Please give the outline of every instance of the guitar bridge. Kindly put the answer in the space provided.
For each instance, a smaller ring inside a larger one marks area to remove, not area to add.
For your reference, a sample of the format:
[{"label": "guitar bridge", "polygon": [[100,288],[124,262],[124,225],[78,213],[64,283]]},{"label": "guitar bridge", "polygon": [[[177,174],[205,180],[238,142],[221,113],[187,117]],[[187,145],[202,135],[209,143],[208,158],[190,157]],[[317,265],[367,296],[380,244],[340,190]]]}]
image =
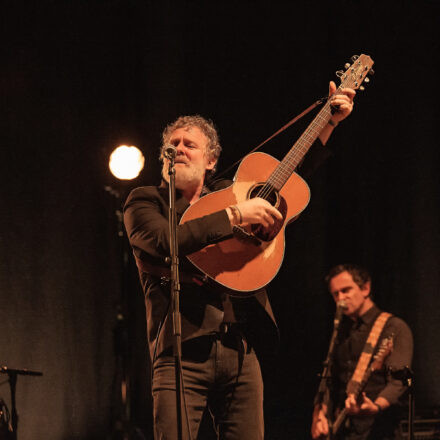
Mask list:
[{"label": "guitar bridge", "polygon": [[260,246],[262,242],[256,237],[248,232],[243,228],[239,226],[235,225],[232,229],[233,229],[233,233],[234,237],[243,242],[252,244],[256,246]]}]

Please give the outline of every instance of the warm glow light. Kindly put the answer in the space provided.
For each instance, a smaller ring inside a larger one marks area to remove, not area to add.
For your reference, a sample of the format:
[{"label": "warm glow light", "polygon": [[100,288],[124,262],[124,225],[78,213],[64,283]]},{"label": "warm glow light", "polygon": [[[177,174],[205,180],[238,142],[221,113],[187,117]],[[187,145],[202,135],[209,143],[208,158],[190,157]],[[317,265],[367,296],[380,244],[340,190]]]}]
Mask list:
[{"label": "warm glow light", "polygon": [[137,177],[144,166],[145,159],[141,151],[136,146],[131,146],[121,145],[114,150],[110,156],[109,167],[113,175],[119,179],[124,180],[130,180]]}]

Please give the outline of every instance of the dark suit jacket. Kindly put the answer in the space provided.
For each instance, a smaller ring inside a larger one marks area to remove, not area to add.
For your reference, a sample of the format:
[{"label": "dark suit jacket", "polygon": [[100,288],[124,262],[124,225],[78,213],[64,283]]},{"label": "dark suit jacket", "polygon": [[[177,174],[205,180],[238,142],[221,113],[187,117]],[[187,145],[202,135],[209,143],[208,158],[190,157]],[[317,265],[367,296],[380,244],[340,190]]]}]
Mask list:
[{"label": "dark suit jacket", "polygon": [[[166,266],[165,258],[169,256],[169,223],[168,187],[138,187],[129,194],[124,209],[124,221],[130,243],[136,258],[158,266]],[[212,285],[182,284],[180,300],[182,319],[182,341],[218,331],[223,318],[222,292]],[[236,319],[244,325],[246,337],[260,355],[273,351],[278,342],[278,332],[266,291],[262,289],[249,298],[231,298]],[[160,278],[153,276],[140,267],[139,274],[145,294],[147,321],[147,333],[151,358],[159,355],[163,350],[172,345],[172,322],[169,313],[169,286],[161,284]],[[196,271],[184,256],[201,249],[208,245],[231,237],[232,231],[226,211],[222,210],[190,221],[178,226],[178,243],[181,271]],[[315,169],[320,162],[329,154],[328,149],[315,144],[313,153],[302,166],[305,173]],[[185,198],[176,194],[176,207],[178,222],[189,204]],[[232,182],[222,181],[212,189],[217,190],[227,186]]]}]

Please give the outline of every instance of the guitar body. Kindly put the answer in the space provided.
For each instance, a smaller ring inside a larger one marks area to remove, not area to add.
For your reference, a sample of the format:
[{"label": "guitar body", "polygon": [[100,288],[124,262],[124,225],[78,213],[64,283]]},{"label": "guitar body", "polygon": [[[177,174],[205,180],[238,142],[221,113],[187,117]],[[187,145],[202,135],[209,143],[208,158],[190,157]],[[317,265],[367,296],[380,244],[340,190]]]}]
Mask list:
[{"label": "guitar body", "polygon": [[[283,261],[285,246],[285,226],[296,218],[306,207],[310,199],[310,191],[306,182],[296,172],[292,174],[279,192],[274,192],[273,200],[267,199],[283,214],[283,221],[278,221],[272,228],[263,230],[258,227],[252,229],[250,225],[242,227],[244,234],[234,234],[234,237],[206,247],[199,251],[186,256],[197,268],[221,285],[236,292],[237,296],[244,296],[267,285],[276,275]],[[227,207],[257,196],[258,191],[281,162],[267,154],[259,152],[245,156],[238,169],[233,184],[228,188],[208,194],[189,207],[182,216],[181,223],[221,210]]]}]

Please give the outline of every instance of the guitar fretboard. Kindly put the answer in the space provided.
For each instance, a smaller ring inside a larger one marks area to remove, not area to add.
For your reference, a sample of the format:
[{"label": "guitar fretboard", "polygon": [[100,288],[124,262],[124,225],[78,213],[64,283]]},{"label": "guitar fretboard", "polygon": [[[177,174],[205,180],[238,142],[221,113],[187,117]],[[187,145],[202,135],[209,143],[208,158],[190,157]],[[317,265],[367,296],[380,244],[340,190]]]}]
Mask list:
[{"label": "guitar fretboard", "polygon": [[[280,191],[318,137],[332,116],[330,101],[328,99],[323,107],[298,140],[273,172],[258,194],[259,197],[266,198],[273,190]],[[346,71],[345,73],[341,71],[341,84],[335,93],[342,88],[358,88],[371,68],[373,62],[369,56],[361,55]]]},{"label": "guitar fretboard", "polygon": [[315,118],[307,128],[303,134],[297,141],[279,165],[268,179],[267,184],[279,192],[282,188],[317,138],[327,124],[331,117],[331,107],[329,101],[327,102]]}]

